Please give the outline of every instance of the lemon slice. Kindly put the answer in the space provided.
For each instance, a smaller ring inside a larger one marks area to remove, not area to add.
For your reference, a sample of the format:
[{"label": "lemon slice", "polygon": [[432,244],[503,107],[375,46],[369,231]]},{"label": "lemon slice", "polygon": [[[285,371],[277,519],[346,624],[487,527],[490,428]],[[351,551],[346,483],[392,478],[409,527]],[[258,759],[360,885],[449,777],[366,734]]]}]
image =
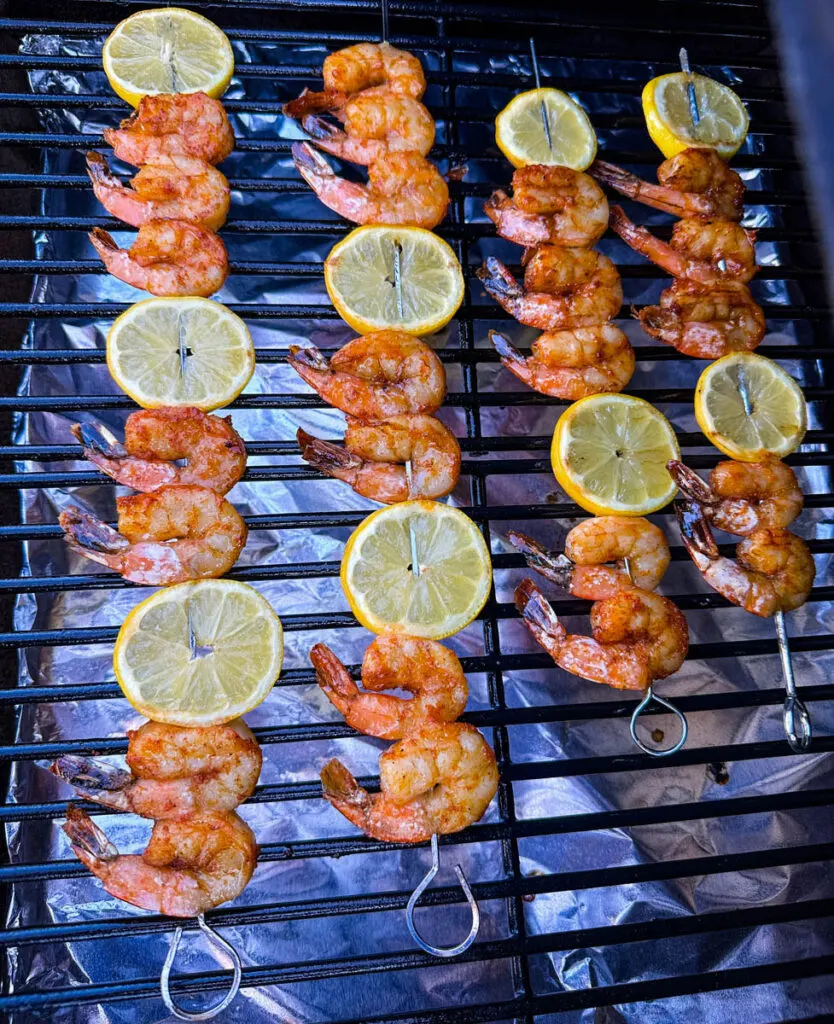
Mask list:
[{"label": "lemon slice", "polygon": [[662,508],[672,499],[678,488],[665,467],[669,459],[679,459],[679,446],[671,426],[664,416],[649,403],[636,397],[620,394],[601,394],[586,397],[572,404],[561,416],[556,425],[551,450],[551,459],[555,477],[566,493],[583,508],[596,515],[612,514],[642,516]]},{"label": "lemon slice", "polygon": [[140,405],[149,408],[167,405],[191,405],[207,411],[227,404],[237,397],[251,378],[255,364],[254,346],[246,324],[224,305],[204,298],[151,298],[134,304],[114,321],[107,336],[107,365],[116,384]]},{"label": "lemon slice", "polygon": [[[596,135],[590,120],[582,107],[564,92],[551,88],[540,88],[518,94],[496,117],[496,143],[515,168],[532,164],[563,165],[578,171],[585,170],[594,160],[597,148]],[[547,117],[550,133],[550,143],[545,130],[542,103]]]},{"label": "lemon slice", "polygon": [[105,42],[102,54],[104,71],[112,88],[125,101],[136,107],[144,95],[163,93],[186,93],[202,91],[215,98],[221,96],[227,87],[234,71],[234,57],[230,41],[216,25],[201,15],[185,9],[170,7],[139,11],[117,25]]},{"label": "lemon slice", "polygon": [[[739,149],[747,135],[749,120],[746,109],[736,93],[726,86],[706,76],[677,72],[653,78],[644,88],[642,95],[643,110],[650,136],[667,159],[689,147],[713,148],[725,159],[730,159]],[[699,114],[698,125],[694,124],[690,106],[688,85],[690,80],[694,86]]]},{"label": "lemon slice", "polygon": [[268,601],[250,585],[222,578],[181,583],[161,590],[133,608],[119,631],[114,652],[114,671],[125,696],[138,711],[152,720],[185,726],[206,726],[228,722],[263,702],[280,674],[283,657],[283,636],[281,622]]},{"label": "lemon slice", "polygon": [[331,250],[324,267],[326,288],[333,304],[344,320],[360,334],[386,329],[398,329],[417,335],[425,335],[438,331],[452,319],[463,299],[464,283],[460,265],[451,247],[435,234],[420,227],[372,226],[357,227]]},{"label": "lemon slice", "polygon": [[807,428],[807,408],[803,394],[795,380],[773,361],[760,355],[748,353],[731,353],[710,364],[700,376],[695,393],[695,415],[701,430],[716,447],[730,457],[743,462],[757,462],[769,458],[783,458],[799,447]]},{"label": "lemon slice", "polygon": [[[475,619],[487,600],[492,578],[490,554],[479,529],[462,511],[450,506],[430,501],[409,501],[378,510],[365,519],[348,539],[341,565],[341,582],[353,613],[363,626],[376,633],[400,633],[439,640],[459,631]],[[412,571],[415,556],[419,567],[419,576]]]}]

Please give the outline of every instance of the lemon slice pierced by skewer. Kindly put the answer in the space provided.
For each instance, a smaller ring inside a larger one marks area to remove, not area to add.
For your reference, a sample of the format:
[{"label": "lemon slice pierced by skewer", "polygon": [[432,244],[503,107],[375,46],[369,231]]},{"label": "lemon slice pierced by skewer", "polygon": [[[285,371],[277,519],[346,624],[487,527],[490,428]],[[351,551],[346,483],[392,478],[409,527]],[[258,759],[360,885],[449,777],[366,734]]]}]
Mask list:
[{"label": "lemon slice pierced by skewer", "polygon": [[[578,171],[585,170],[594,160],[597,148],[596,134],[588,116],[580,105],[564,92],[551,88],[538,88],[518,94],[496,117],[496,143],[513,166],[520,167],[532,164],[563,165]],[[548,138],[543,119],[543,105],[550,131]]]},{"label": "lemon slice pierced by skewer", "polygon": [[[736,93],[726,86],[706,76],[677,72],[653,78],[644,88],[642,95],[643,110],[650,136],[667,159],[690,147],[713,148],[727,161],[739,150],[747,135],[749,120],[746,108]],[[690,80],[694,87],[699,116],[697,125],[693,122],[688,89]]]}]

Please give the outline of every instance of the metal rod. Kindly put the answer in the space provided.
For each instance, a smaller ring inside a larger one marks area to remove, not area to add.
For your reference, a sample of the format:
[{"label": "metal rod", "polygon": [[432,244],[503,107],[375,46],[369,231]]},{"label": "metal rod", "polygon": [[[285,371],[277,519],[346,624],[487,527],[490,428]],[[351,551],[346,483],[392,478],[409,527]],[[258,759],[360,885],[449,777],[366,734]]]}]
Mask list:
[{"label": "metal rod", "polygon": [[[535,40],[532,35],[529,40],[533,70],[535,78],[536,90],[541,89],[541,83],[540,72],[535,44]],[[544,99],[542,99],[540,105],[541,117],[549,149],[552,153],[553,147],[550,124],[546,106]]]},{"label": "metal rod", "polygon": [[784,617],[784,613],[780,610],[774,616],[786,694],[783,706],[783,726],[789,745],[794,752],[801,753],[807,751],[810,745],[812,736],[812,727],[809,713],[806,706],[797,694]]},{"label": "metal rod", "polygon": [[[416,535],[414,529],[413,519],[409,518],[409,532],[411,551],[411,565],[412,573],[415,578],[419,578],[421,574],[417,545]],[[412,467],[411,460],[405,461],[405,469],[408,487],[408,496],[411,500],[412,492]]]},{"label": "metal rod", "polygon": [[186,372],[188,351],[185,341],[184,323],[181,314],[178,318],[178,343],[180,376],[184,377]]},{"label": "metal rod", "polygon": [[233,973],[231,986],[222,1000],[205,1011],[199,1012],[186,1011],[175,1003],[170,991],[170,975],[183,935],[183,926],[177,926],[163,966],[160,978],[160,988],[163,1001],[168,1011],[177,1018],[187,1021],[203,1021],[212,1019],[225,1010],[235,998],[239,990],[242,976],[242,965],[240,957],[234,947],[205,922],[204,916],[200,914],[197,918],[197,924],[206,937],[208,944],[229,960]]},{"label": "metal rod", "polygon": [[382,42],[387,44],[389,36],[389,19],[388,0],[380,0],[382,23]]},{"label": "metal rod", "polygon": [[405,317],[402,288],[402,267],[401,263],[402,253],[402,247],[399,242],[395,242],[394,247],[394,284],[396,297],[398,317],[401,323],[404,321]]},{"label": "metal rod", "polygon": [[451,947],[437,947],[425,941],[418,932],[414,922],[414,912],[418,901],[439,870],[439,848],[438,837],[435,833],[431,839],[432,865],[409,899],[406,910],[406,919],[409,932],[414,941],[425,951],[437,957],[450,958],[460,955],[471,946],[478,934],[480,923],[479,907],[460,865],[455,865],[455,871],[471,911],[472,921],[469,933],[461,943]]},{"label": "metal rod", "polygon": [[688,80],[687,90],[691,117],[694,125],[698,126],[700,119],[700,114],[692,74],[689,63],[687,48],[682,47],[679,52],[679,57],[681,68]]}]

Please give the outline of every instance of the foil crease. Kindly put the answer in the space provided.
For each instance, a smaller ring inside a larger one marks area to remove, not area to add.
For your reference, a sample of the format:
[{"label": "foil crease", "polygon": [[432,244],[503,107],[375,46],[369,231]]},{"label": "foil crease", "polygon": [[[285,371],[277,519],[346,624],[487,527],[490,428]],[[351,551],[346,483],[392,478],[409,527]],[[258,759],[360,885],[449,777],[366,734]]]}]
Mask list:
[{"label": "foil crease", "polygon": [[[109,896],[91,876],[15,882],[7,922],[10,927],[67,926],[67,937],[9,950],[10,992],[158,978],[172,930],[135,934],[117,924],[148,915]],[[822,864],[812,863],[555,892],[519,904],[530,935],[712,912],[731,930],[733,910],[830,897],[834,883]],[[521,873],[529,876],[788,847],[832,838],[829,809],[804,808],[631,828],[565,832],[519,840]],[[511,958],[244,988],[223,1021],[326,1021],[506,1001],[522,991]],[[234,908],[413,889],[431,862],[428,849],[364,853],[338,858],[294,855],[293,843],[354,834],[351,826],[321,799],[248,803],[240,811],[269,852]],[[830,954],[834,949],[831,922],[817,920],[535,955],[530,960],[530,990],[546,994]],[[832,785],[831,757],[816,755],[688,766],[512,783],[516,816],[522,820],[821,788]],[[217,923],[249,967],[300,965],[411,949],[402,910],[293,920],[261,914],[255,923]],[[309,193],[234,192],[225,240],[232,260],[321,261],[346,227]],[[681,1020],[745,1024],[809,1016],[832,1008],[825,978],[747,988],[741,996],[719,992],[537,1018],[553,1022],[655,1024]],[[15,726],[19,743],[122,736],[140,721],[124,699],[22,705]],[[624,718],[511,727],[508,746],[514,763],[634,752]],[[16,629],[117,625],[148,591],[128,587],[20,595],[15,612]],[[358,736],[310,743],[265,742],[261,785],[314,781],[325,760],[339,755],[357,775],[374,774],[382,742]],[[244,515],[375,508],[335,481],[240,482],[228,496]],[[743,692],[781,686],[779,659],[775,656],[690,661],[660,689],[665,696]],[[19,686],[113,681],[110,643],[21,649]],[[317,66],[327,51],[322,45],[236,44],[237,68],[227,99],[287,100],[310,80],[246,75],[247,62]],[[252,530],[241,567],[339,560],[347,528]],[[612,700],[614,692],[552,669],[504,672],[504,698],[509,708]],[[782,739],[780,705],[690,715],[689,747]],[[572,75],[611,81],[611,88],[580,96],[591,114],[637,114],[638,97],[617,92],[617,80],[646,80],[644,62],[542,59],[542,77]],[[468,154],[468,181],[509,180],[510,167],[496,159],[490,119],[515,90],[459,86],[457,103],[482,109],[486,120],[460,129]],[[337,438],[343,417],[331,409],[246,408],[234,411],[235,426],[247,440],[291,440],[298,426]],[[159,997],[16,1012],[14,1022],[50,1020],[58,1024],[115,1024],[169,1020]],[[321,279],[232,275],[217,298],[227,303],[330,304]],[[284,685],[246,718],[252,728],[338,721],[338,715],[315,685]],[[104,365],[34,365],[27,370],[21,394],[48,396],[119,394]],[[23,523],[53,523],[64,506],[76,502],[110,520],[117,488],[110,485],[22,490]],[[337,577],[255,583],[280,614],[347,610]],[[39,276],[33,294],[41,302],[134,301],[146,296],[102,274]],[[352,335],[339,320],[250,320],[256,347],[284,350],[292,342],[337,347]],[[35,818],[6,826],[12,861],[75,863],[57,819]],[[526,458],[525,437],[551,433],[560,406],[484,406],[480,422],[485,436],[519,437],[516,458]],[[103,349],[109,320],[46,318],[33,322],[25,341],[33,349]],[[693,642],[773,637],[773,625],[736,609],[687,613]],[[439,884],[453,884],[452,863],[459,860],[471,882],[499,880],[511,870],[498,841],[444,847]],[[487,476],[485,501],[493,506],[564,500],[549,472]],[[324,638],[347,663],[358,663],[371,637],[364,631],[288,632],[285,668],[305,668],[311,643]],[[14,764],[7,803],[33,804],[69,798],[72,792],[30,759]],[[68,106],[39,111],[45,130],[97,135],[124,115],[122,109]],[[229,177],[297,180],[288,151],[235,152],[223,167]],[[25,570],[35,576],[98,571],[54,539],[25,544]],[[102,72],[31,71],[32,91],[47,94],[110,94]],[[632,387],[693,387],[703,364],[682,360],[639,361]],[[71,416],[45,412],[18,417],[18,443],[68,444]],[[449,945],[467,932],[469,911],[460,905],[420,910],[421,929],[433,941]],[[53,217],[102,215],[90,188],[44,189],[42,212]],[[298,127],[277,113],[234,113],[238,139],[300,138]],[[93,254],[84,232],[64,229],[36,235],[38,257],[88,260]],[[307,394],[307,388],[284,363],[259,364],[246,394]],[[96,819],[122,851],[139,852],[152,825],[134,816],[106,814]],[[808,636],[834,632],[832,604],[814,601],[789,617],[789,633]],[[571,520],[492,524],[492,551],[507,552],[506,530],[514,524],[559,547]],[[37,36],[23,43],[28,53],[98,55],[102,41]],[[463,52],[454,58],[455,71],[528,72],[520,58]],[[793,656],[799,686],[828,682],[834,658],[829,650]],[[235,232],[240,219],[333,222],[333,232]],[[649,343],[627,313],[629,303],[656,300],[660,280],[627,279],[622,325],[641,346]],[[506,901],[482,901],[481,943],[511,935]],[[44,171],[84,173],[84,145],[49,149],[44,154]],[[188,933],[174,971],[218,969],[193,931]],[[523,387],[494,362],[478,365],[479,392],[515,392]],[[688,562],[676,561],[662,587],[669,594],[706,590]],[[499,622],[502,652],[539,652],[520,621]],[[752,285],[758,296],[787,305],[801,301],[800,284],[768,279]],[[807,509],[795,528],[805,537],[832,538],[831,510]],[[775,319],[768,342],[789,345],[809,341],[807,323]],[[517,263],[518,250],[488,234],[468,247],[471,265],[493,252]],[[461,655],[484,655],[483,629],[478,622],[447,642]],[[517,325],[482,320],[475,324],[474,344],[486,349],[488,326],[499,326],[524,346],[536,333]],[[470,711],[494,707],[496,696],[484,675],[470,675]],[[629,128],[602,133],[602,145],[644,149],[643,133]],[[832,490],[825,467],[803,466],[799,472],[805,492]],[[799,357],[785,364],[807,385],[822,384],[822,365]],[[690,404],[660,404],[678,430],[697,430]],[[821,700],[810,705],[816,735],[831,735],[832,704]],[[72,926],[116,921],[116,935],[78,941]],[[748,206],[748,226],[778,225],[780,207]],[[497,599],[508,601],[521,571],[496,570]],[[790,257],[781,244],[762,243],[758,261],[775,267]],[[468,432],[463,409],[446,406],[440,415],[460,437]],[[18,463],[20,471],[86,469],[86,463]],[[455,323],[432,342],[453,351],[463,344]],[[600,246],[621,263],[640,261],[615,239]],[[817,556],[818,587],[834,583],[829,556]],[[249,466],[296,465],[298,459],[253,455]],[[466,220],[485,223],[480,199],[465,199]],[[745,172],[748,185],[771,188],[770,172]],[[106,410],[99,418],[118,432],[127,414]],[[463,478],[451,501],[471,504],[469,481]],[[463,391],[460,367],[451,364],[448,389]],[[428,68],[440,66],[438,53],[417,51]],[[736,81],[729,68],[703,69],[721,80]],[[679,540],[669,517],[656,517],[675,544]],[[669,218],[642,209],[643,221],[660,224]],[[761,149],[754,122],[747,151]],[[778,154],[786,142],[772,137],[767,152]],[[820,404],[813,402],[810,426],[819,426]],[[447,125],[438,121],[438,140],[449,142]],[[495,801],[484,821],[500,820]],[[427,95],[429,107],[441,97],[435,86]]]}]

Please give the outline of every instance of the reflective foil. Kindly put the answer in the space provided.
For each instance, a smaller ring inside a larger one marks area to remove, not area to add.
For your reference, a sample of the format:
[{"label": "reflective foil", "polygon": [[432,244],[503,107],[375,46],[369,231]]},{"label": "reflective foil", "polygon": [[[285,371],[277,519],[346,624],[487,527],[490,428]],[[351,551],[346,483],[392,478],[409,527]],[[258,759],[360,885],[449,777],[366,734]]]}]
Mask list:
[{"label": "reflective foil", "polygon": [[[817,862],[722,873],[640,883],[641,866],[826,841],[833,837],[830,810],[808,808],[590,831],[564,822],[556,833],[519,840],[519,870],[524,877],[633,866],[636,880],[536,895],[517,904],[528,935],[713,913],[722,917],[724,931],[561,951],[530,957],[530,991],[552,993],[831,954],[834,932],[825,919],[732,931],[734,910],[834,896],[831,872]],[[328,967],[343,959],[412,950],[401,909],[318,917],[315,907],[336,897],[412,890],[429,865],[429,850],[365,851],[340,858],[319,856],[315,840],[354,835],[354,829],[322,799],[252,801],[240,810],[265,850],[253,881],[234,905],[211,915],[249,968],[274,968],[281,980],[245,988],[222,1019],[252,1024],[350,1019],[512,1000],[523,984],[511,958],[327,978]],[[508,785],[519,821],[830,787],[831,758],[818,754],[617,772],[570,774],[570,759],[634,753],[625,717],[512,726],[507,751],[516,765],[555,759],[566,772],[561,777]],[[149,916],[111,897],[87,873],[13,886],[8,925],[63,927],[56,940],[20,946],[7,957],[13,991],[157,980],[173,928],[129,932],[118,924]],[[225,240],[232,261],[321,261],[346,227],[310,194],[235,190]],[[541,1021],[658,1023],[684,1020],[754,1024],[821,1013],[831,1008],[830,981],[815,979],[592,1010],[558,1013]],[[284,352],[291,342],[338,348],[352,334],[331,312],[321,276],[233,274],[218,297],[223,302],[321,306],[322,318],[249,320],[257,348]],[[620,695],[552,668],[506,671],[498,681],[470,674],[470,711],[616,701]],[[121,737],[139,721],[124,699],[23,705],[16,726],[19,743]],[[21,595],[16,606],[17,629],[118,625],[147,591],[133,587]],[[324,761],[339,755],[357,775],[374,775],[382,743],[361,736],[294,743],[264,741],[263,787],[316,781]],[[241,513],[258,515],[373,509],[338,482],[303,479],[239,483],[229,496]],[[781,687],[778,656],[691,660],[659,689],[668,698]],[[111,643],[22,649],[19,679],[21,687],[113,681]],[[235,152],[223,167],[229,177],[296,182],[289,153],[268,147],[269,140],[301,137],[298,127],[275,112],[232,114],[237,138],[263,141],[265,148]],[[252,530],[240,567],[339,561],[348,528]],[[510,180],[510,167],[496,158],[490,120],[515,90],[460,87],[456,102],[484,111],[484,123],[463,122],[456,140],[439,120],[438,138],[466,149],[469,182]],[[226,98],[283,102],[312,80],[246,75],[247,62],[318,66],[325,47],[235,43],[238,70]],[[690,714],[689,748],[782,739],[781,705]],[[618,80],[645,81],[645,63],[542,60],[542,77],[572,75],[611,81],[611,88],[578,95],[591,115],[639,113],[638,92],[617,93]],[[250,441],[291,441],[299,425],[323,436],[339,437],[343,416],[327,408],[247,408],[234,411],[235,427]],[[318,687],[289,679],[247,718],[256,730],[340,721]],[[488,404],[479,415],[484,436],[518,437],[517,452],[493,452],[478,459],[543,458],[545,453],[524,451],[527,436],[550,434],[562,406]],[[347,607],[335,571],[326,576],[256,582],[280,615],[346,611]],[[36,365],[26,372],[24,395],[118,395],[104,365]],[[117,487],[97,486],[22,490],[23,522],[54,523],[60,509],[74,502],[112,520]],[[134,301],[145,296],[101,273],[39,276],[33,293],[41,302]],[[58,819],[35,818],[6,826],[13,861],[75,863]],[[160,998],[128,998],[98,1006],[68,1002],[47,1016],[57,1024],[152,1022],[168,1019]],[[452,865],[459,860],[471,883],[498,881],[514,869],[499,841],[443,846],[440,884],[453,885]],[[42,319],[32,324],[25,343],[35,349],[102,349],[110,319]],[[481,498],[491,507],[565,500],[549,471],[488,475]],[[773,624],[734,609],[687,612],[693,642],[773,638]],[[359,628],[287,632],[285,670],[307,668],[311,643],[325,639],[347,663],[358,663],[371,637]],[[31,759],[14,765],[7,802],[34,804],[66,799],[73,794]],[[124,115],[123,109],[67,106],[40,112],[45,130],[97,135]],[[69,553],[59,539],[28,542],[25,567],[34,575],[96,572],[100,568]],[[692,387],[704,365],[692,360],[639,360],[632,387]],[[34,92],[110,95],[102,72],[32,71]],[[468,928],[467,910],[460,904],[420,910],[422,931],[434,942],[452,945]],[[20,443],[68,444],[71,416],[35,412],[17,421]],[[54,217],[103,215],[90,188],[44,189],[43,212]],[[260,362],[246,395],[309,394],[308,389],[283,362]],[[37,255],[53,259],[91,259],[93,252],[83,231],[39,232]],[[122,851],[141,851],[151,824],[131,815],[105,814],[95,818]],[[507,552],[506,529],[516,524],[557,549],[573,521],[499,522],[491,525],[493,553]],[[816,600],[788,617],[791,636],[834,632],[832,605]],[[663,284],[657,279],[628,279],[621,325],[640,346],[651,344],[628,314],[628,303],[655,300]],[[825,684],[834,669],[834,655],[828,650],[794,655],[798,685]],[[454,58],[456,71],[529,72],[527,61],[464,52]],[[480,943],[511,935],[508,902],[483,900]],[[102,40],[70,41],[41,36],[26,41],[27,52],[98,55]],[[487,396],[524,388],[497,363],[481,362],[476,387]],[[497,639],[504,654],[539,652],[521,622],[500,619]],[[707,592],[687,560],[677,560],[662,585],[667,594]],[[84,147],[47,149],[44,171],[84,174]],[[192,930],[175,969],[189,972],[218,969]],[[492,252],[518,262],[519,250],[487,233],[464,250],[471,266]],[[795,526],[804,537],[833,538],[831,510],[808,509]],[[486,317],[475,321],[473,344],[488,349],[487,329],[499,326],[525,346],[536,332]],[[776,280],[755,281],[754,292],[773,303],[800,303],[799,286]],[[485,655],[483,628],[478,622],[447,642],[464,657]],[[807,322],[771,321],[769,343],[807,343]],[[827,468],[803,465],[799,475],[807,493],[832,489]],[[697,430],[690,403],[659,405],[679,431]],[[783,363],[809,386],[822,383],[822,365],[798,358]],[[622,149],[646,148],[643,132],[628,128],[602,133]],[[811,703],[815,734],[831,735],[832,703]],[[748,226],[777,225],[780,207],[749,206]],[[456,322],[431,342],[439,349],[457,351],[466,340]],[[498,601],[509,601],[521,570],[495,572]],[[463,407],[447,405],[440,415],[460,437],[468,433]],[[778,244],[761,243],[759,263],[775,267],[790,257]],[[72,929],[99,922],[113,923],[112,935],[79,940]],[[606,238],[600,247],[622,263],[641,262],[617,240]],[[252,456],[249,466],[297,466],[296,457]],[[86,469],[86,463],[20,463],[20,470]],[[283,223],[287,230],[235,230],[241,220]],[[466,221],[486,223],[479,198],[465,199]],[[817,558],[819,587],[834,584],[830,558]],[[293,981],[293,964],[319,967],[318,980]],[[459,364],[448,364],[450,393],[465,390]],[[743,173],[750,187],[771,188],[768,171]],[[470,480],[464,476],[451,501],[471,505]],[[127,413],[106,410],[100,418],[118,432]],[[332,229],[288,230],[304,220],[332,224]],[[47,1020],[37,1009],[17,1014],[15,1022]],[[641,222],[665,223],[665,215],[641,209]],[[705,68],[718,79],[737,80],[727,68]],[[655,518],[679,544],[671,517]],[[422,52],[426,67],[439,67],[437,52]],[[475,288],[473,298],[489,314],[489,300]],[[441,99],[437,85],[427,93],[429,107]],[[651,724],[671,731],[672,720],[658,717]],[[813,402],[810,425],[819,426],[820,408]],[[760,148],[754,125],[746,150]],[[567,625],[582,632],[587,623],[579,616]],[[500,821],[496,801],[484,821]],[[768,142],[771,154],[787,144],[778,138]],[[275,902],[281,914],[256,911]]]}]

